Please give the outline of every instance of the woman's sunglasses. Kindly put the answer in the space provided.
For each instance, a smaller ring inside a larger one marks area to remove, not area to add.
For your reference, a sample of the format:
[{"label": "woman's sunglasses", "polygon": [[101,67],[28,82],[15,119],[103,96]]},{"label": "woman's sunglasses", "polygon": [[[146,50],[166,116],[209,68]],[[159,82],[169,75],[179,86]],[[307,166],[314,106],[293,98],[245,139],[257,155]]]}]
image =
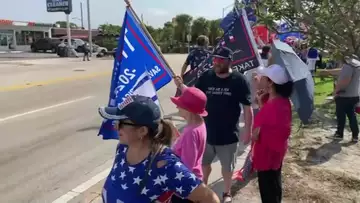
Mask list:
[{"label": "woman's sunglasses", "polygon": [[115,129],[118,130],[124,127],[124,126],[128,126],[139,127],[141,126],[133,123],[122,121],[114,121],[113,124]]}]

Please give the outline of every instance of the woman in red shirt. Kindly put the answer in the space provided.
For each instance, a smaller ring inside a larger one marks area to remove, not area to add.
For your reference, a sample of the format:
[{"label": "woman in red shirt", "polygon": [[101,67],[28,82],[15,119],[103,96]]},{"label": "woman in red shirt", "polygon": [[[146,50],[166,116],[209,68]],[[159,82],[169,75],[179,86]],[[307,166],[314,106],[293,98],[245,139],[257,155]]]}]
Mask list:
[{"label": "woman in red shirt", "polygon": [[263,203],[280,203],[282,198],[281,170],[283,161],[288,147],[288,141],[291,131],[291,116],[292,118],[291,106],[289,98],[291,96],[293,88],[293,83],[289,78],[287,71],[282,67],[276,64],[258,70],[259,89],[257,93],[257,97],[260,110],[255,117],[254,121],[253,140],[253,166],[258,174],[258,180],[261,197]]}]

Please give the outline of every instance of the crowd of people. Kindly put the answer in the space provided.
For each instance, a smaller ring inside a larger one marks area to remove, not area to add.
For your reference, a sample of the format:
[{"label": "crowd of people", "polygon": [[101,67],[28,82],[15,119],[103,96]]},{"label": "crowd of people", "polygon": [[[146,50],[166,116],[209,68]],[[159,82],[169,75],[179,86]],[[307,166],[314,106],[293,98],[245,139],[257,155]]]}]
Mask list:
[{"label": "crowd of people", "polygon": [[[208,38],[201,36],[198,40],[199,46],[191,52],[185,62],[180,75],[173,78],[178,89],[183,93],[179,96],[170,98],[178,110],[180,116],[186,121],[186,125],[182,132],[178,132],[171,122],[163,119],[159,108],[151,98],[135,95],[129,97],[117,107],[103,107],[98,110],[103,118],[113,120],[119,136],[119,142],[113,167],[104,185],[102,194],[104,202],[108,203],[185,202],[193,202],[216,203],[220,202],[219,197],[207,186],[214,158],[218,156],[221,166],[221,172],[224,180],[222,202],[227,203],[232,202],[231,190],[232,178],[235,167],[239,142],[251,146],[252,167],[257,174],[260,194],[263,203],[280,203],[282,199],[282,177],[281,172],[284,158],[288,148],[288,140],[291,134],[292,112],[290,98],[294,85],[289,77],[285,68],[272,62],[269,47],[264,47],[261,56],[264,61],[265,67],[259,67],[244,74],[232,70],[232,51],[223,47],[217,47],[213,53],[207,51]],[[194,87],[187,87],[183,81],[183,76],[189,65],[192,70],[211,53],[214,66],[201,75]],[[244,129],[240,135],[239,122],[242,110],[244,114]],[[338,127],[336,138],[342,138],[343,128],[342,119]],[[346,105],[355,103],[358,99],[358,95],[356,99],[340,99]],[[349,114],[348,109],[343,109],[342,114],[337,115],[342,118]],[[352,126],[354,140],[359,130]],[[348,72],[344,71],[343,77],[348,77]]]}]

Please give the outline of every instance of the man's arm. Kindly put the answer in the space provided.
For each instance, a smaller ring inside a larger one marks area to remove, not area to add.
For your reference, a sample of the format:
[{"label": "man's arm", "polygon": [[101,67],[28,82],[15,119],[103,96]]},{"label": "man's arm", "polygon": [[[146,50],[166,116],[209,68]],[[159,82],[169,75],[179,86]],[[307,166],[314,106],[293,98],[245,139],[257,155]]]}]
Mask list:
[{"label": "man's arm", "polygon": [[336,84],[335,93],[337,93],[342,90],[346,88],[349,84],[351,81],[353,72],[353,68],[352,67],[348,65],[344,65],[340,73],[339,78]]},{"label": "man's arm", "polygon": [[189,66],[191,59],[192,61],[192,55],[194,54],[190,53],[189,54],[186,59],[182,67],[180,76],[181,76],[182,79],[186,71],[188,66]]},{"label": "man's arm", "polygon": [[246,135],[242,138],[244,139],[243,141],[246,145],[250,139],[252,135],[253,119],[253,110],[251,106],[251,95],[250,86],[244,76],[242,76],[238,89],[241,90],[240,94],[240,103],[242,104],[244,113],[244,119],[245,125],[244,127]]},{"label": "man's arm", "polygon": [[181,75],[179,75],[183,78],[184,75],[186,71],[188,66],[187,61],[183,64],[181,71]]},{"label": "man's arm", "polygon": [[245,138],[244,142],[247,143],[250,139],[252,135],[253,119],[253,110],[251,106],[249,105],[243,105],[244,113],[244,117],[245,127],[244,125],[246,136],[245,134],[244,140]]}]

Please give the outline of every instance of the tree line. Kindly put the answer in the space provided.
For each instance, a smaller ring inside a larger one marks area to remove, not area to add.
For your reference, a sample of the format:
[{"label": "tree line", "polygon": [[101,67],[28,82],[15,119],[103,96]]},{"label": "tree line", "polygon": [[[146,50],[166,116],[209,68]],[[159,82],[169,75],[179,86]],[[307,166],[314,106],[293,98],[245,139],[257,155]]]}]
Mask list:
[{"label": "tree line", "polygon": [[[330,0],[263,0],[259,1],[255,1],[252,5],[258,20],[257,24],[265,24],[270,31],[281,34],[278,29],[278,24],[280,21],[285,22],[290,26],[289,32],[294,31],[301,32],[305,34],[310,45],[325,51],[329,54],[335,57],[340,57],[346,55],[355,55],[360,58],[360,0]],[[155,41],[161,47],[164,52],[168,52],[168,47],[186,47],[187,39],[189,33],[192,37],[190,44],[194,44],[197,37],[202,34],[207,35],[210,40],[210,44],[213,45],[216,38],[222,35],[222,31],[219,26],[221,19],[211,20],[201,17],[194,19],[191,15],[185,14],[179,14],[167,22],[160,28],[155,28],[150,25],[146,25],[147,29]],[[104,34],[118,35],[121,29],[121,25],[104,24],[99,26]]]}]

